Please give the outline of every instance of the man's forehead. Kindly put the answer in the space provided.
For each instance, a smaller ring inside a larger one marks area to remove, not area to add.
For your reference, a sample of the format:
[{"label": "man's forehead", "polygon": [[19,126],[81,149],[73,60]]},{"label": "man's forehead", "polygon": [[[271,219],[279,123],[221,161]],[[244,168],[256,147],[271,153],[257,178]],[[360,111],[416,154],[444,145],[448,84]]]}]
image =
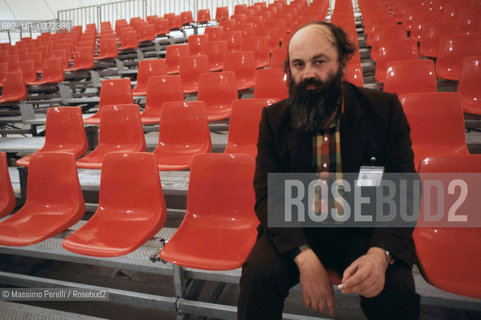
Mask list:
[{"label": "man's forehead", "polygon": [[306,42],[304,41],[318,41],[324,39],[328,41],[332,44],[335,44],[335,38],[330,29],[324,25],[312,24],[299,29],[292,37],[290,43],[295,44],[300,41]]}]

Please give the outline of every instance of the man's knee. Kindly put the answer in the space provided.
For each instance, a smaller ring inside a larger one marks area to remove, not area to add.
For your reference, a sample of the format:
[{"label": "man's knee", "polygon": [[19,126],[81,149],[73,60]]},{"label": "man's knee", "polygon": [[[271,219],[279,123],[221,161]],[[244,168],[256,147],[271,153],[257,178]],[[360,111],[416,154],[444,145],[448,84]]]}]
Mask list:
[{"label": "man's knee", "polygon": [[253,251],[243,266],[241,280],[241,287],[248,286],[250,291],[260,288],[264,290],[277,289],[281,295],[287,295],[289,288],[297,282],[298,276],[296,273],[297,270],[295,265],[292,260],[291,262],[289,257],[284,257],[276,252],[275,253],[259,252]]}]

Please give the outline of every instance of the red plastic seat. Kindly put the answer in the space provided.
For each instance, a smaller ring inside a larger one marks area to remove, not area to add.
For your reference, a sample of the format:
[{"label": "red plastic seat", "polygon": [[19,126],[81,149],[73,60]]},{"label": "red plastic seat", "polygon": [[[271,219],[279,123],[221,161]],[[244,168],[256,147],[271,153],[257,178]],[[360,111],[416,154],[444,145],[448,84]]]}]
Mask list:
[{"label": "red plastic seat", "polygon": [[107,105],[124,104],[133,104],[133,98],[130,80],[129,78],[122,78],[120,79],[107,79],[102,81],[100,92],[99,104],[99,108],[96,114],[88,118],[84,119],[85,124],[100,124],[100,112],[103,107]]},{"label": "red plastic seat", "polygon": [[[182,23],[180,15],[175,15],[175,14],[173,15],[168,17],[167,19],[169,23],[169,29],[172,30],[178,30],[182,28]],[[165,16],[164,17],[165,19]]]},{"label": "red plastic seat", "polygon": [[140,109],[138,105],[132,104],[120,104],[116,105],[105,105],[100,112],[100,116],[99,139],[97,147],[89,154],[77,160],[77,166],[81,168],[98,169],[102,168],[102,162],[104,157],[107,153],[116,151],[129,152],[138,152],[145,151],[146,145],[142,125],[140,118]]},{"label": "red plastic seat", "polygon": [[126,30],[119,33],[120,46],[117,50],[128,50],[135,49],[139,47],[139,41],[137,36],[137,32],[134,30]]},{"label": "red plastic seat", "polygon": [[248,9],[246,4],[238,4],[240,5],[235,5],[234,9],[234,13],[237,14],[239,14],[246,13]]},{"label": "red plastic seat", "polygon": [[[62,68],[68,68],[69,66],[68,60],[67,55],[68,57],[67,51],[64,49],[55,49],[57,50],[52,50],[51,53],[50,58],[60,58],[61,60],[61,64]],[[38,71],[38,66],[37,69]]]},{"label": "red plastic seat", "polygon": [[82,118],[82,112],[80,107],[52,107],[47,110],[45,137],[45,141],[43,147],[36,152],[20,159],[16,161],[16,165],[28,167],[32,157],[39,153],[54,152],[71,153],[76,159],[87,152],[88,144]]},{"label": "red plastic seat", "polygon": [[207,119],[205,103],[201,101],[188,101],[184,102],[167,102],[162,105],[159,129],[159,141],[157,146],[153,153],[157,156],[158,169],[167,171],[189,169],[192,164],[192,159],[195,154],[211,152],[212,148],[210,133]]},{"label": "red plastic seat", "polygon": [[99,195],[99,205],[95,214],[79,229],[62,242],[62,246],[66,249],[76,253],[90,256],[107,257],[121,256],[130,253],[152,238],[163,226],[166,220],[166,206],[157,169],[157,163],[154,155],[141,152],[112,152],[105,156],[102,167]]},{"label": "red plastic seat", "polygon": [[13,55],[9,55],[8,58],[7,63],[8,61],[9,71],[11,72],[20,70],[19,67],[18,62],[19,64],[19,59],[18,55],[14,54]]},{"label": "red plastic seat", "polygon": [[[226,32],[233,31],[236,29],[237,25],[237,23],[235,19],[225,19],[219,21],[219,26],[223,28],[224,33]],[[242,32],[240,32],[241,34],[242,37]],[[225,40],[224,37],[223,39]]]},{"label": "red plastic seat", "polygon": [[254,89],[254,98],[270,98],[282,100],[283,99],[288,98],[289,95],[286,80],[287,75],[285,75],[283,70],[274,68],[275,69],[261,69],[256,71],[256,81]]},{"label": "red plastic seat", "polygon": [[37,77],[35,65],[35,62],[32,60],[25,60],[23,61],[19,61],[18,64],[19,68],[23,73],[23,75],[25,83],[29,84],[29,82],[31,82],[36,81]]},{"label": "red plastic seat", "polygon": [[14,210],[16,202],[15,197],[10,178],[8,169],[7,156],[5,152],[0,152],[0,218],[2,218],[10,213]]},{"label": "red plastic seat", "polygon": [[376,60],[378,55],[379,43],[380,40],[400,40],[407,39],[407,34],[404,26],[398,25],[391,25],[389,26],[383,26],[374,30],[372,36],[371,59]]},{"label": "red plastic seat", "polygon": [[287,57],[287,52],[285,48],[277,48],[272,51],[271,55],[270,68],[279,68],[283,69],[284,68],[284,64]]},{"label": "red plastic seat", "polygon": [[14,72],[5,72],[4,75],[3,89],[2,94],[0,97],[0,103],[13,102],[18,102],[27,98],[28,94],[25,83],[23,77],[23,71],[16,71]]},{"label": "red plastic seat", "polygon": [[0,62],[0,87],[4,86],[3,85],[3,83],[5,76],[5,72],[8,72],[8,63],[6,62]]},{"label": "red plastic seat", "polygon": [[184,11],[180,13],[181,24],[184,25],[189,25],[189,24],[194,22],[193,18],[192,11]]},{"label": "red plastic seat", "polygon": [[[243,36],[242,37],[242,32],[238,30],[234,31],[227,31],[222,33],[221,38],[227,42],[228,51],[232,52],[233,51],[237,51],[241,49],[241,45]],[[228,20],[224,20],[222,21],[226,21]]]},{"label": "red plastic seat", "polygon": [[463,111],[460,104],[460,98],[457,93],[449,92],[440,92],[436,93],[414,93],[404,94],[399,97],[411,128],[411,136],[415,158],[416,169],[423,158],[439,155],[469,154],[466,143]]},{"label": "red plastic seat", "polygon": [[463,65],[460,79],[458,84],[457,91],[461,97],[461,105],[464,111],[464,112],[481,115],[481,56],[472,56],[470,57],[465,57],[463,60]]},{"label": "red plastic seat", "polygon": [[351,63],[346,65],[346,70],[344,76],[344,80],[349,82],[357,86],[362,87],[364,86],[364,81],[362,68],[360,63],[356,64],[357,63]]},{"label": "red plastic seat", "polygon": [[216,10],[216,18],[215,18],[217,21],[227,19],[229,19],[229,10],[227,6],[223,7],[217,7]]},{"label": "red plastic seat", "polygon": [[222,27],[206,27],[204,30],[204,34],[208,36],[210,41],[222,40],[221,37],[222,33],[224,32]]},{"label": "red plastic seat", "polygon": [[148,79],[153,76],[166,75],[165,59],[151,59],[139,61],[138,67],[137,80],[137,85],[132,91],[133,96],[142,96],[146,95],[146,90]]},{"label": "red plastic seat", "polygon": [[164,76],[156,76],[149,78],[147,85],[147,90],[145,107],[144,111],[141,115],[141,120],[143,124],[154,124],[159,123],[160,119],[161,110],[163,103],[173,101],[184,101],[184,97],[182,89],[182,83],[179,75],[166,75]]},{"label": "red plastic seat", "polygon": [[210,71],[218,71],[223,69],[224,56],[227,52],[228,48],[227,47],[227,41],[223,40],[213,41],[209,40],[201,49],[201,54],[206,55],[208,58],[210,67]]},{"label": "red plastic seat", "polygon": [[242,99],[233,101],[229,127],[228,139],[225,153],[239,153],[250,154],[256,157],[257,153],[257,141],[259,133],[259,125],[263,108],[272,104],[277,101],[274,99],[259,98],[255,99]]},{"label": "red plastic seat", "polygon": [[201,23],[205,23],[211,21],[210,9],[199,9],[197,15],[197,22]]},{"label": "red plastic seat", "polygon": [[32,158],[29,168],[27,182],[27,196],[24,206],[13,215],[0,223],[0,244],[10,246],[25,246],[37,243],[49,238],[63,231],[80,220],[85,212],[85,206],[73,155],[66,153],[41,153]]},{"label": "red plastic seat", "polygon": [[255,166],[255,159],[250,155],[234,154],[210,154],[195,156],[190,175],[186,213],[181,226],[160,253],[160,257],[169,262],[186,267],[209,270],[226,270],[239,268],[243,264],[255,243],[257,235],[256,227],[259,223],[254,212],[255,195],[252,186],[252,182]]},{"label": "red plastic seat", "polygon": [[481,34],[463,35],[444,36],[439,39],[439,48],[438,57],[436,61],[436,73],[438,77],[445,79],[460,81],[459,80],[461,76],[462,64],[463,57],[481,55]]},{"label": "red plastic seat", "polygon": [[[434,286],[446,291],[465,296],[481,299],[481,285],[479,281],[481,277],[481,271],[479,267],[481,260],[480,249],[481,229],[477,227],[469,228],[442,227],[434,228],[418,227],[414,229],[413,237],[419,262],[418,266],[425,280]],[[457,173],[456,178],[463,173],[471,173],[479,176],[481,172],[481,155],[452,155],[450,156],[439,156],[426,158],[421,163],[419,170],[423,182],[423,177],[429,178],[428,174],[438,173]],[[463,207],[479,207],[479,193],[468,192],[459,210],[463,214],[468,216],[468,221],[480,212],[461,211]],[[452,204],[450,197],[443,197],[445,202],[443,216],[447,216]],[[421,210],[421,219],[425,213]],[[425,203],[424,197],[421,203]]]},{"label": "red plastic seat", "polygon": [[424,59],[423,60],[409,61],[394,61],[388,62],[386,66],[387,68],[383,91],[400,94],[406,93],[425,92],[437,92],[437,88],[434,63],[432,60]]},{"label": "red plastic seat", "polygon": [[195,34],[188,37],[188,43],[191,55],[197,55],[201,54],[201,51],[203,47],[209,40],[208,36],[206,35],[201,35]]},{"label": "red plastic seat", "polygon": [[436,13],[430,12],[429,13],[417,15],[415,16],[414,17],[410,34],[410,38],[413,39],[417,40],[419,43],[422,39],[422,38],[421,34],[425,24],[429,23],[430,22],[439,22],[444,20],[444,16],[440,13]]},{"label": "red plastic seat", "polygon": [[237,84],[236,86],[237,90],[244,90],[255,86],[256,67],[255,54],[251,51],[236,51],[234,52],[226,53],[224,57],[224,71],[231,71],[235,72],[235,76]]},{"label": "red plastic seat", "polygon": [[175,74],[179,73],[180,61],[182,57],[186,57],[190,55],[190,50],[189,45],[185,44],[180,45],[171,45],[167,46],[166,51],[165,59],[166,67],[167,74]]},{"label": "red plastic seat", "polygon": [[69,68],[65,69],[65,71],[76,71],[81,70],[90,69],[94,68],[94,51],[92,47],[78,47],[76,50],[74,55],[73,66]]},{"label": "red plastic seat", "polygon": [[233,71],[225,71],[223,72],[218,72],[212,73],[208,72],[200,74],[199,79],[199,87],[196,100],[205,102],[208,121],[214,121],[229,118],[230,116],[233,101],[238,98],[237,89],[236,76]]},{"label": "red plastic seat", "polygon": [[428,22],[424,24],[420,34],[421,39],[419,49],[421,55],[428,57],[438,57],[439,39],[443,36],[459,33],[458,28],[458,24],[453,21],[440,21],[438,22]]},{"label": "red plastic seat", "polygon": [[237,30],[241,31],[244,39],[248,38],[252,38],[256,37],[256,31],[254,25],[254,23],[250,22],[244,22],[236,27],[236,31]]},{"label": "red plastic seat", "polygon": [[180,68],[179,73],[182,81],[183,93],[193,93],[197,92],[198,88],[198,79],[201,73],[208,72],[210,69],[208,57],[205,55],[199,55],[193,56],[182,57],[180,61]]},{"label": "red plastic seat", "polygon": [[477,30],[478,25],[477,24],[481,19],[481,4],[479,1],[477,6],[467,6],[458,11],[456,18],[457,23],[458,21],[460,31],[467,34],[474,33],[479,33],[479,30]]},{"label": "red plastic seat", "polygon": [[42,77],[40,80],[27,82],[27,84],[32,85],[40,85],[50,83],[57,83],[61,82],[65,80],[65,76],[62,64],[61,58],[50,58],[44,60],[44,63]]},{"label": "red plastic seat", "polygon": [[273,50],[280,48],[280,45],[281,33],[278,28],[274,27],[267,27],[263,28],[257,28],[256,31],[256,37],[260,37],[267,36],[269,50],[272,54]]},{"label": "red plastic seat", "polygon": [[417,41],[410,39],[405,40],[380,40],[379,43],[378,57],[376,62],[375,79],[378,82],[384,82],[386,74],[386,63],[391,61],[402,60],[418,60],[418,50]]},{"label": "red plastic seat", "polygon": [[140,26],[139,25],[138,34],[139,37],[138,41],[141,42],[151,42],[155,40],[156,38],[156,34],[154,25],[149,23],[147,23]]},{"label": "red plastic seat", "polygon": [[256,57],[256,65],[258,69],[263,68],[269,66],[270,60],[270,54],[267,37],[257,37],[251,38],[243,39],[241,46],[241,50],[249,50],[253,51]]}]

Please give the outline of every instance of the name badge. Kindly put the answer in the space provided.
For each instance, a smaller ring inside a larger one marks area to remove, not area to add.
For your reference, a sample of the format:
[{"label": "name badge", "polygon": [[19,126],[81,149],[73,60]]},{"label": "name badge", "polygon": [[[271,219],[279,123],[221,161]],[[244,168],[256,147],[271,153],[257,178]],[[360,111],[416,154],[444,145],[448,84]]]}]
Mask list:
[{"label": "name badge", "polygon": [[382,166],[361,166],[359,174],[356,185],[358,187],[377,187],[381,185],[383,175],[384,171],[384,167]]}]

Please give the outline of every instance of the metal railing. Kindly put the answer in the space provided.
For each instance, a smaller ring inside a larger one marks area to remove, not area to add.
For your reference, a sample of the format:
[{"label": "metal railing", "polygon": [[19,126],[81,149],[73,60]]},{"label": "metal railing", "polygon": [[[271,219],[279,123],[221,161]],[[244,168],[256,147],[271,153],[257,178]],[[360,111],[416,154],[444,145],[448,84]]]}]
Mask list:
[{"label": "metal railing", "polygon": [[[81,25],[84,29],[87,24],[94,23],[100,28],[100,23],[106,21],[113,23],[117,20],[122,19],[128,20],[134,17],[139,17],[144,19],[150,15],[155,15],[162,16],[166,13],[172,13],[179,14],[184,11],[191,11],[196,21],[198,9],[210,9],[212,19],[215,19],[215,12],[217,7],[228,6],[230,15],[234,13],[235,5],[244,4],[249,6],[259,2],[273,3],[275,0],[185,0],[181,1],[177,0],[127,0],[123,1],[113,2],[95,6],[90,6],[58,11],[58,21],[68,20],[73,22],[73,25]],[[291,0],[286,0],[289,4]]]}]

